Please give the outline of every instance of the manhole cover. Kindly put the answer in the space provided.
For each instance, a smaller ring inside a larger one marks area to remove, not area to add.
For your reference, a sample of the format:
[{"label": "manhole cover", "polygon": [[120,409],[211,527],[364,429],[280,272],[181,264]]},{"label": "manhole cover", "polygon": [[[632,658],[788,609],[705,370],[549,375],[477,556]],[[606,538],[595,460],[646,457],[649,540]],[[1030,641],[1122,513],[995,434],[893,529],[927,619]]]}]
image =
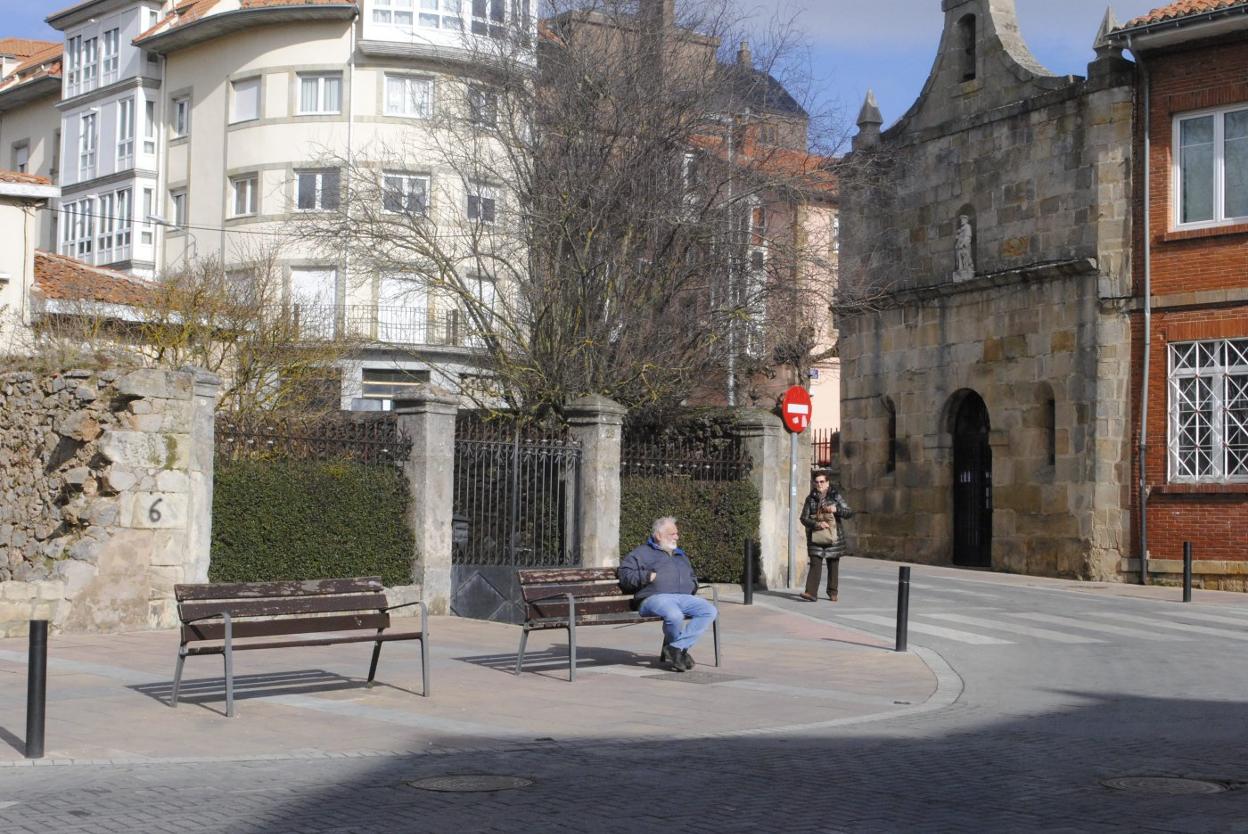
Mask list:
[{"label": "manhole cover", "polygon": [[1228,790],[1228,786],[1222,783],[1206,780],[1169,777],[1129,776],[1108,779],[1101,782],[1105,786],[1116,790],[1157,795],[1184,795],[1220,793]]},{"label": "manhole cover", "polygon": [[424,790],[443,792],[487,792],[514,789],[532,785],[532,780],[520,777],[499,775],[444,775],[407,782],[413,787]]}]

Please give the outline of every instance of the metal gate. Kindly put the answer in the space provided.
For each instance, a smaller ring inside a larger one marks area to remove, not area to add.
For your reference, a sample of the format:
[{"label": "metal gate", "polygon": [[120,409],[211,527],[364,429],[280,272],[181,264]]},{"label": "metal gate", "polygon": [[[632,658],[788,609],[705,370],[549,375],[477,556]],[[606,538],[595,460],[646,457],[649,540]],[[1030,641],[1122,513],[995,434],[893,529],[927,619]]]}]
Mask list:
[{"label": "metal gate", "polygon": [[983,399],[973,392],[967,394],[958,409],[954,423],[953,451],[954,455],[954,532],[953,563],[960,566],[991,567],[992,525],[992,460],[989,439],[989,415]]},{"label": "metal gate", "polygon": [[451,608],[455,615],[515,623],[523,619],[515,573],[518,567],[572,567],[580,565],[579,519],[581,448],[562,432],[520,427],[506,421],[488,422],[463,414],[456,421],[453,513],[454,537]]}]

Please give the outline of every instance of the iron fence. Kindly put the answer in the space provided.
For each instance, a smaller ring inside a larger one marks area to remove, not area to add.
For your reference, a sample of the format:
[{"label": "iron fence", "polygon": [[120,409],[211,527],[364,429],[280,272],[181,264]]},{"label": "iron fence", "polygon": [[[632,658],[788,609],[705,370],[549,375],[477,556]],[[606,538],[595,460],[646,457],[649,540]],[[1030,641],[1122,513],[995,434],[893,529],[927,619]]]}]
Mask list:
[{"label": "iron fence", "polygon": [[483,342],[474,331],[468,318],[457,310],[436,311],[423,307],[366,304],[356,305],[330,305],[297,303],[273,308],[271,315],[287,321],[299,338],[308,341],[331,340],[341,338],[385,344],[412,346],[420,345],[462,347],[479,347]]},{"label": "iron fence", "polygon": [[518,425],[506,420],[484,421],[464,413],[456,421],[453,513],[459,530],[452,556],[453,564],[483,567],[571,567],[580,563],[578,524],[579,481],[582,451],[577,443],[561,430]]},{"label": "iron fence", "polygon": [[840,435],[839,430],[827,429],[813,429],[811,438],[812,444],[812,468],[835,468],[839,463],[839,455]]},{"label": "iron fence", "polygon": [[397,464],[408,459],[412,445],[410,439],[402,433],[394,416],[334,412],[320,417],[274,416],[270,415],[250,416],[223,413],[216,415],[215,454],[218,460],[254,460],[277,459],[317,460],[349,460],[367,464]]}]

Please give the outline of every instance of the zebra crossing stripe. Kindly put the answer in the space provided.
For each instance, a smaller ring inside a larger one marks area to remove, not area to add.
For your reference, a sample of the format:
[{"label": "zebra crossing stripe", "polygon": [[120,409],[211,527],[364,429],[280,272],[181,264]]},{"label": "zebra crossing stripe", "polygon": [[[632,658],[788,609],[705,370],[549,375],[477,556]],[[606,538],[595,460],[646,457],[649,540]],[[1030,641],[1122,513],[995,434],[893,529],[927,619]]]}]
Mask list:
[{"label": "zebra crossing stripe", "polygon": [[[911,582],[911,590],[919,590],[970,596],[993,599],[999,599],[1000,595],[992,593],[977,591],[973,591],[926,583],[919,583]],[[853,577],[845,581],[860,582],[895,587],[898,582],[894,579],[870,577]]]},{"label": "zebra crossing stripe", "polygon": [[1219,623],[1223,623],[1248,628],[1248,618],[1232,617],[1209,613],[1202,611],[1195,611],[1185,608],[1181,611],[1174,612],[1174,616],[1181,618],[1186,618]]},{"label": "zebra crossing stripe", "polygon": [[[941,637],[958,642],[976,645],[1010,645],[1012,642],[969,632],[918,622],[911,620],[908,625],[910,631]],[[876,615],[847,615],[841,615],[841,618],[879,625],[894,626],[896,621],[892,618]]]},{"label": "zebra crossing stripe", "polygon": [[967,625],[978,626],[999,631],[1030,636],[1049,641],[1070,644],[1088,644],[1105,643],[1100,639],[1055,631],[1048,629],[955,614],[930,613],[923,616]]},{"label": "zebra crossing stripe", "polygon": [[1248,633],[1238,632],[1222,628],[1176,623],[1168,621],[1112,612],[1097,612],[1096,617],[1109,618],[1176,631],[1220,637],[1233,640],[1248,641]]},{"label": "zebra crossing stripe", "polygon": [[1027,612],[1013,614],[1012,616],[1038,622],[1060,625],[1083,630],[1129,637],[1160,641],[1179,641],[1190,639],[1178,635],[1174,635],[1087,621],[1087,620],[1048,614]]}]

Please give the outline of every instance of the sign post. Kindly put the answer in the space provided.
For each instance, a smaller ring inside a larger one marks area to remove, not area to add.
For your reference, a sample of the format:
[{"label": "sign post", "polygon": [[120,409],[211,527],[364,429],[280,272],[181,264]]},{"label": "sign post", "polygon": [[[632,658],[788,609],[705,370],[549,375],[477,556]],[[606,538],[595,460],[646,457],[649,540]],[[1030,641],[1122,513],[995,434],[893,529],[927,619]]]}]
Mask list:
[{"label": "sign post", "polygon": [[786,391],[781,401],[781,409],[785,425],[790,433],[790,460],[788,558],[788,582],[790,589],[795,589],[797,572],[796,564],[797,514],[798,499],[797,492],[797,437],[808,427],[812,413],[812,402],[808,392],[802,386],[793,386]]}]

